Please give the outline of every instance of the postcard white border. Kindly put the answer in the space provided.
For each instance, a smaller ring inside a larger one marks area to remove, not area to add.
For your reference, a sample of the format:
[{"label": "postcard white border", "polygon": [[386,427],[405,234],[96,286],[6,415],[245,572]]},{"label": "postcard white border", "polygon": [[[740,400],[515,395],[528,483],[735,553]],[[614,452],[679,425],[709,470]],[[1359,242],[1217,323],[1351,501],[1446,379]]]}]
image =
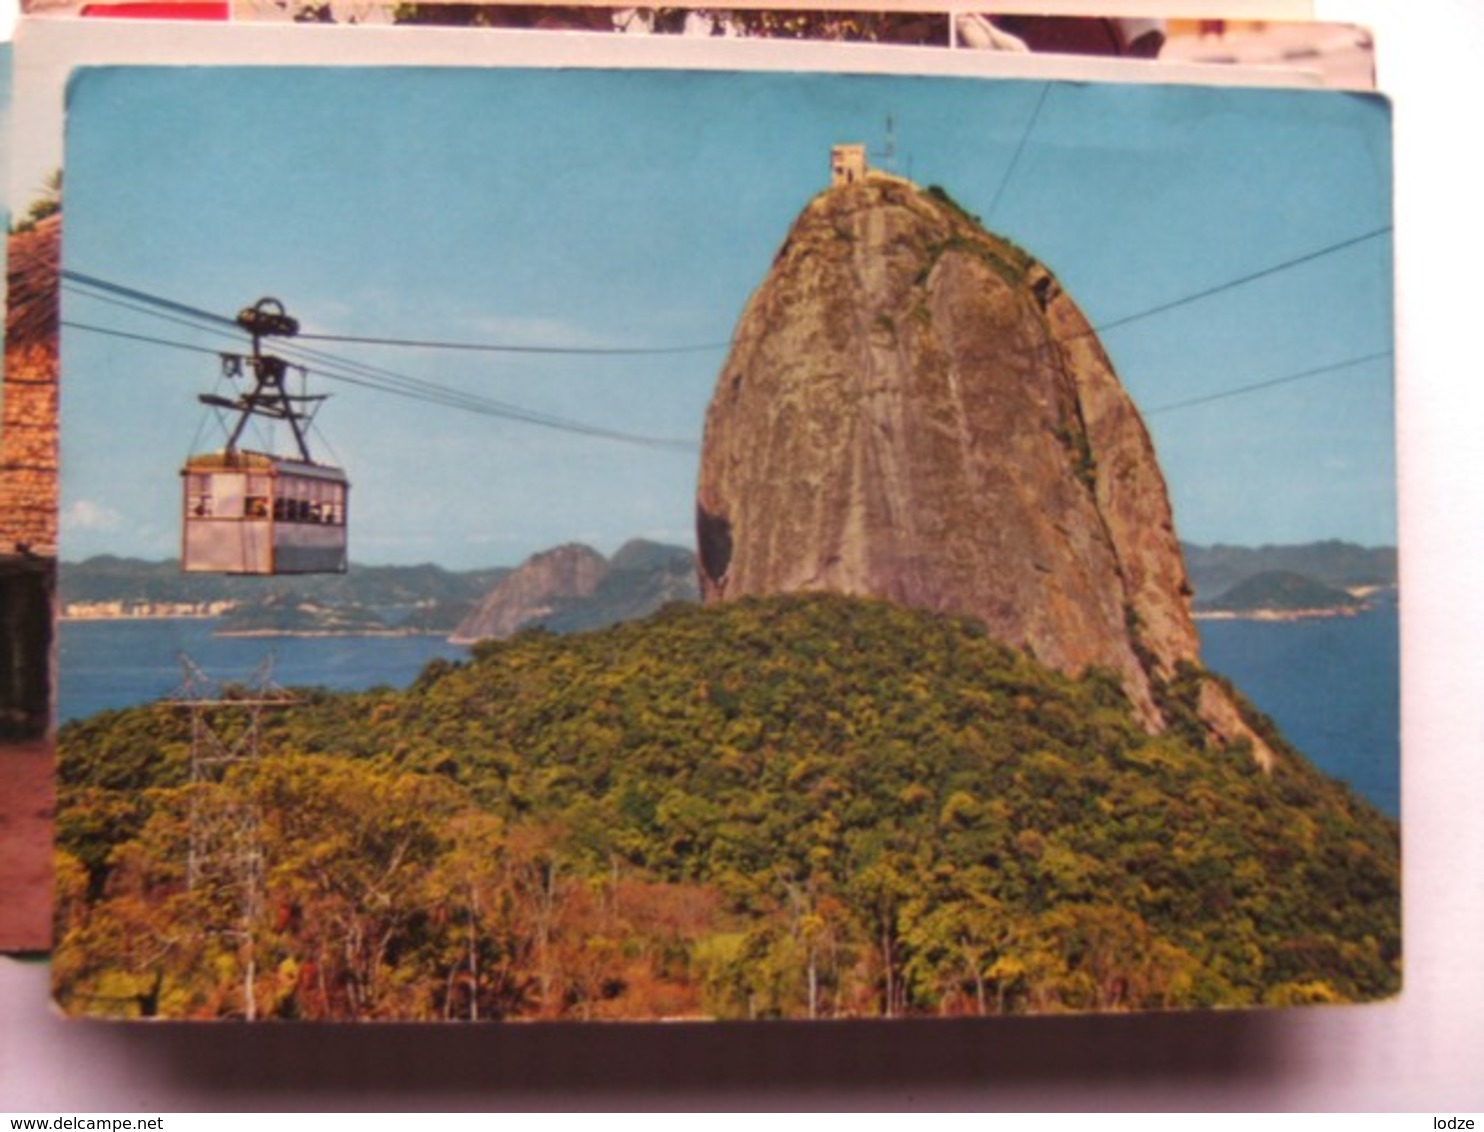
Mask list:
[{"label": "postcard white border", "polygon": [[35,196],[40,179],[62,164],[63,92],[68,75],[76,67],[103,65],[423,66],[670,69],[794,71],[1260,87],[1321,87],[1319,77],[1300,68],[1194,65],[1146,60],[793,41],[462,29],[434,27],[203,23],[39,18],[23,20],[15,41],[10,180],[6,196],[14,212]]},{"label": "postcard white border", "polygon": [[[1475,221],[1484,173],[1460,160],[1469,107],[1479,101],[1478,59],[1484,58],[1484,9],[1474,0],[1428,0],[1408,5],[1331,0],[1320,17],[1369,23],[1377,33],[1382,84],[1396,99],[1399,444],[1402,470],[1403,680],[1407,984],[1401,1000],[1367,1006],[1290,1012],[1243,1027],[1226,1018],[1031,1020],[944,1037],[983,1066],[892,1098],[891,1083],[871,1081],[872,1057],[904,1042],[927,1042],[952,1057],[929,1023],[903,1029],[883,1028],[871,1046],[846,1031],[819,1034],[838,1051],[820,1061],[820,1073],[853,1057],[860,1075],[843,1087],[837,1073],[815,1087],[785,1084],[786,1092],[760,1090],[781,1067],[763,1049],[779,1035],[763,1027],[725,1052],[755,1055],[755,1065],[731,1063],[713,1084],[694,1063],[666,1066],[671,1085],[635,1093],[591,1059],[613,1045],[600,1034],[563,1044],[548,1034],[537,1043],[587,1085],[580,1092],[518,1093],[521,1060],[449,1076],[461,1090],[413,1092],[394,1066],[366,1058],[355,1089],[337,1064],[374,1052],[318,1030],[272,1035],[272,1048],[231,1041],[242,1061],[240,1088],[227,1098],[211,1093],[234,1075],[216,1070],[204,1082],[190,1073],[233,1054],[190,1056],[199,1032],[67,1025],[48,1014],[46,968],[0,958],[0,1093],[10,1107],[35,1111],[197,1108],[376,1107],[401,1101],[411,1107],[577,1107],[608,1104],[720,1107],[855,1106],[1098,1109],[1232,1109],[1474,1111],[1484,1108],[1484,897],[1484,696],[1484,604],[1477,595],[1484,557],[1479,484],[1484,483],[1484,447],[1477,443],[1484,399],[1472,359],[1477,293],[1468,271],[1484,259],[1484,240]],[[1007,1082],[994,1074],[995,1051],[1029,1043],[1056,1062],[1025,1082]],[[612,1041],[643,1041],[629,1029]],[[693,1038],[700,1055],[719,1048]]]}]

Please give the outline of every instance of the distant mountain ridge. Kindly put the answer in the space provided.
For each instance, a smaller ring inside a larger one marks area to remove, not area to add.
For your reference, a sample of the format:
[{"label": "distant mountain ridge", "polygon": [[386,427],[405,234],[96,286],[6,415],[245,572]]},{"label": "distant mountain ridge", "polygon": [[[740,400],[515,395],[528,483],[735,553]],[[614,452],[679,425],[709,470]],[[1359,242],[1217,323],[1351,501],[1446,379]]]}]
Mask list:
[{"label": "distant mountain ridge", "polygon": [[[509,577],[559,548],[533,555],[521,568],[496,567],[454,572],[435,565],[353,566],[346,575],[284,577],[265,580],[181,573],[177,559],[156,562],[107,555],[60,565],[60,601],[65,611],[87,604],[137,610],[153,607],[231,605],[220,625],[224,632],[450,633],[466,639],[505,635],[536,623],[555,632],[582,631],[648,615],[669,600],[697,600],[695,555],[687,548],[635,538],[605,560],[589,547],[582,550],[602,562],[585,592],[553,585],[539,602],[523,610],[507,590],[501,601],[510,619],[495,632],[486,633],[469,619]],[[1284,606],[1272,603],[1271,587],[1240,590],[1249,580],[1273,573],[1294,574],[1328,590],[1334,607],[1349,605],[1346,589],[1395,586],[1397,578],[1397,549],[1326,540],[1303,544],[1251,547],[1181,544],[1198,609],[1237,613]]]},{"label": "distant mountain ridge", "polygon": [[158,562],[106,556],[61,565],[60,604],[69,617],[213,616],[221,635],[438,635],[461,642],[504,637],[537,625],[555,632],[580,632],[646,616],[668,602],[699,599],[694,553],[685,548],[635,538],[608,558],[578,543],[535,554],[519,566],[455,572],[434,565],[353,567],[345,576],[294,576],[266,579],[180,573],[178,560]]},{"label": "distant mountain ridge", "polygon": [[381,635],[393,632],[412,633],[413,629],[395,629],[384,619],[368,608],[357,605],[321,605],[297,595],[274,595],[258,601],[235,607],[222,615],[216,631],[221,636],[285,635],[326,635],[349,636]]},{"label": "distant mountain ridge", "polygon": [[1398,576],[1396,547],[1387,546],[1367,547],[1337,539],[1300,544],[1245,547],[1220,544],[1206,546],[1184,543],[1182,547],[1190,580],[1198,603],[1216,599],[1251,577],[1267,572],[1284,571],[1305,576],[1317,582],[1340,589],[1396,585]]},{"label": "distant mountain ridge", "polygon": [[694,555],[688,549],[635,539],[623,545],[610,560],[583,544],[570,544],[532,556],[503,579],[457,627],[450,639],[458,643],[507,638],[524,628],[541,626],[554,632],[573,632],[594,629],[644,617],[671,601],[696,601],[699,597]]}]

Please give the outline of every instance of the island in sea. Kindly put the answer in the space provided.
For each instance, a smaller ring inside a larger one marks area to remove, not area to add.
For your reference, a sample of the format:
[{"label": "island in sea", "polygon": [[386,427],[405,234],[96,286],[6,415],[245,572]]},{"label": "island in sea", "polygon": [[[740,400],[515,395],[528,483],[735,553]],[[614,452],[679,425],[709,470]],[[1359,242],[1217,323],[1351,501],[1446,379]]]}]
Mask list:
[{"label": "island in sea", "polygon": [[1397,552],[1393,547],[1365,547],[1335,540],[1296,545],[1247,548],[1220,545],[1204,547],[1186,544],[1183,548],[1195,596],[1192,615],[1204,620],[1295,620],[1354,615],[1372,607],[1379,596],[1394,591],[1397,584]]}]

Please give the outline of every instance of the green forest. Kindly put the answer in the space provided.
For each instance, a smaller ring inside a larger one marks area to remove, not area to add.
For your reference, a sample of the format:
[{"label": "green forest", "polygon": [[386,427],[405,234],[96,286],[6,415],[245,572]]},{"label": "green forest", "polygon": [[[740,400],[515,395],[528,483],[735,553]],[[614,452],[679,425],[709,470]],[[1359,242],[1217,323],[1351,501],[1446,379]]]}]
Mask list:
[{"label": "green forest", "polygon": [[1114,676],[1094,670],[1072,680],[989,638],[978,623],[863,599],[803,594],[707,606],[675,604],[644,620],[566,637],[539,630],[476,646],[468,662],[433,661],[411,687],[341,695],[300,688],[292,705],[262,704],[245,688],[236,703],[190,710],[160,704],[101,714],[61,730],[54,991],[67,1012],[118,1017],[457,1020],[840,1017],[1150,1010],[1361,1001],[1395,994],[1401,984],[1398,826],[1310,765],[1252,708],[1248,719],[1282,757],[1267,774],[1244,748],[1212,745],[1192,709],[1209,674],[1188,667],[1160,691],[1170,730],[1153,737],[1137,726]]}]

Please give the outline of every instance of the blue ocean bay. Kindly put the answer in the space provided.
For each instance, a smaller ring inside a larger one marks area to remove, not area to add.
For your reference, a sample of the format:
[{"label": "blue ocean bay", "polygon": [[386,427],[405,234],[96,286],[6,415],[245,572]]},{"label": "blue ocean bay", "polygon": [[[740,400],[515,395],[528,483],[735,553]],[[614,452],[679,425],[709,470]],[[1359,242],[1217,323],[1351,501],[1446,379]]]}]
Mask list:
[{"label": "blue ocean bay", "polygon": [[1370,609],[1353,616],[1286,621],[1200,621],[1205,666],[1229,678],[1260,709],[1278,724],[1289,741],[1326,773],[1343,780],[1386,813],[1396,818],[1400,809],[1400,666],[1398,609],[1394,594],[1383,594]]},{"label": "blue ocean bay", "polygon": [[438,658],[462,659],[469,650],[433,636],[338,637],[215,637],[213,620],[184,618],[64,622],[60,630],[58,708],[60,722],[86,717],[102,710],[123,708],[171,696],[181,690],[185,677],[184,657],[217,683],[253,683],[268,662],[272,683],[287,687],[322,687],[338,691],[362,690],[383,685],[400,688],[409,684],[429,661]]}]

